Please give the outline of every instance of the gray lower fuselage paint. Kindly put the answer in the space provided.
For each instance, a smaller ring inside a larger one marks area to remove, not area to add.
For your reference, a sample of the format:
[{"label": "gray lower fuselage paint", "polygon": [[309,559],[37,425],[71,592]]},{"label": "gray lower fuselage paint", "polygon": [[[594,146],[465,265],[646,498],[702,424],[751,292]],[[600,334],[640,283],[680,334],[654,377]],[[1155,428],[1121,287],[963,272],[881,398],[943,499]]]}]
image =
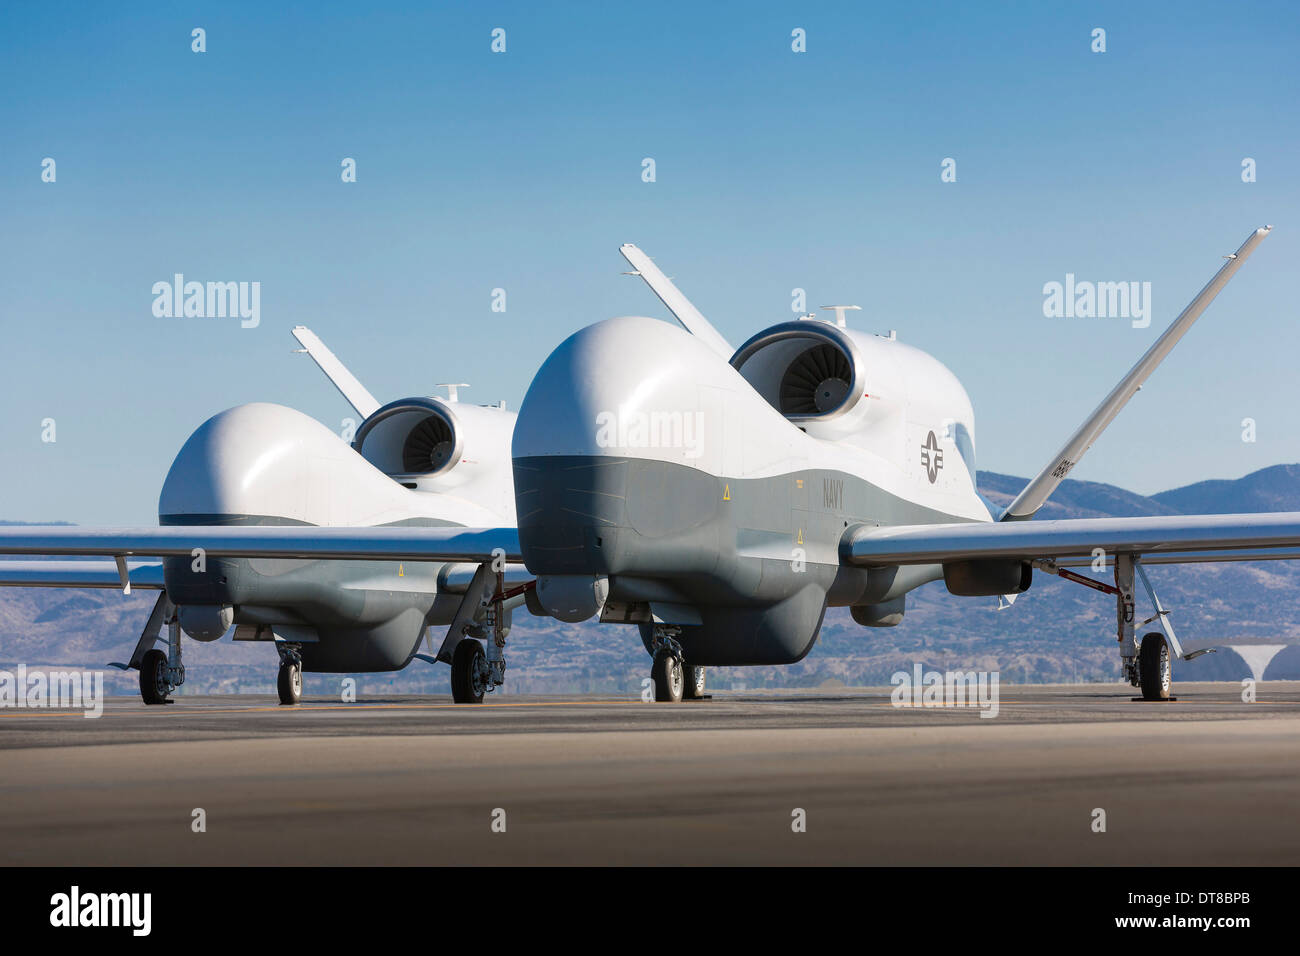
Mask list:
[{"label": "gray lower fuselage paint", "polygon": [[[334,673],[388,671],[404,668],[416,653],[426,625],[450,623],[462,597],[458,594],[438,594],[438,579],[445,563],[232,558],[210,557],[203,571],[195,572],[192,558],[166,558],[163,562],[164,583],[170,598],[178,605],[233,605],[236,625],[286,624],[310,627],[320,640],[301,645],[304,671]],[[300,521],[272,516],[179,514],[160,516],[160,525],[309,525]],[[393,524],[438,527],[452,524],[431,519],[411,519]]]},{"label": "gray lower fuselage paint", "polygon": [[652,606],[656,602],[695,609],[702,623],[682,626],[679,637],[687,662],[700,665],[786,664],[801,660],[814,644],[827,606],[868,605],[889,601],[943,575],[940,565],[884,568],[851,567],[840,562],[840,543],[851,527],[968,521],[889,494],[865,479],[839,471],[810,469],[754,479],[723,478],[689,466],[641,458],[582,455],[515,458],[514,473],[520,540],[525,562],[534,575],[607,575],[610,604]]}]

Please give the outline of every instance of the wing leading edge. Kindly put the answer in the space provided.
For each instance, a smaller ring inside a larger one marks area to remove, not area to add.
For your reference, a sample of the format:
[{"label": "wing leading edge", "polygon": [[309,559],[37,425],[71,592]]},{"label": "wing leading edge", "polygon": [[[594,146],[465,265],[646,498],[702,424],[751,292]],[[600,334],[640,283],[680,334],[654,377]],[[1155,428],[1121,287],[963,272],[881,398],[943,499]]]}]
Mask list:
[{"label": "wing leading edge", "polygon": [[[0,528],[0,554],[14,555],[144,557],[192,556],[197,548],[208,556],[312,559],[471,562],[479,563],[496,560],[522,562],[517,528],[476,529],[456,527],[390,526],[365,528],[284,526],[181,526],[90,529],[64,526]],[[5,564],[24,565],[26,574],[39,562],[0,562],[0,575]]]},{"label": "wing leading edge", "polygon": [[864,566],[943,563],[984,559],[1049,559],[1091,556],[1099,549],[1106,554],[1138,554],[1146,563],[1175,563],[1181,558],[1191,562],[1296,558],[1300,541],[1300,512],[1257,514],[1068,519],[1027,522],[962,523],[885,527],[859,526],[847,532],[840,546],[843,563]]}]

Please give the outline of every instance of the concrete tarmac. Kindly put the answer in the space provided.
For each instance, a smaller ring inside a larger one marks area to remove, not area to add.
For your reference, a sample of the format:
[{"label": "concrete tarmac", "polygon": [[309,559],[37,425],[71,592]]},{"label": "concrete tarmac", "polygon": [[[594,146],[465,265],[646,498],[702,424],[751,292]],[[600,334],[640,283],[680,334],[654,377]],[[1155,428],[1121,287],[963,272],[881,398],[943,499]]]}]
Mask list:
[{"label": "concrete tarmac", "polygon": [[[1243,703],[1238,684],[1176,684],[1176,703],[1133,703],[1133,689],[1119,685],[1004,686],[995,719],[968,708],[894,708],[887,689],[833,692],[725,693],[706,701],[672,705],[611,698],[500,697],[474,707],[453,705],[446,697],[396,697],[348,703],[310,698],[290,709],[266,697],[182,697],[168,707],[146,707],[136,699],[111,698],[99,720],[72,711],[0,710],[0,861],[7,865],[564,864],[855,864],[874,865],[1075,864],[1296,865],[1300,853],[1300,683],[1260,683],[1257,702]],[[195,810],[202,810],[207,832],[194,832]],[[1096,832],[1097,810],[1104,811],[1105,832]]]}]

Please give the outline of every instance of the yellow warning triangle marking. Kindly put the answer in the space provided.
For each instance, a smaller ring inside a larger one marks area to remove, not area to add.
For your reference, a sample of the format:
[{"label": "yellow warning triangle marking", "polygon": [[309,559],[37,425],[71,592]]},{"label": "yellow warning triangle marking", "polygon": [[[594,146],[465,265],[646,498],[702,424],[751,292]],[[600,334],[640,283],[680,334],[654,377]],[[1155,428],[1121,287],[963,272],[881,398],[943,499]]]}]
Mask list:
[{"label": "yellow warning triangle marking", "polygon": [[404,576],[404,566],[403,564],[399,564],[399,576]]},{"label": "yellow warning triangle marking", "polygon": [[803,530],[799,529],[797,541],[797,544],[801,545],[803,544],[802,535],[802,531]]},{"label": "yellow warning triangle marking", "polygon": [[723,500],[731,500],[729,488],[729,483],[724,486],[724,495]]}]

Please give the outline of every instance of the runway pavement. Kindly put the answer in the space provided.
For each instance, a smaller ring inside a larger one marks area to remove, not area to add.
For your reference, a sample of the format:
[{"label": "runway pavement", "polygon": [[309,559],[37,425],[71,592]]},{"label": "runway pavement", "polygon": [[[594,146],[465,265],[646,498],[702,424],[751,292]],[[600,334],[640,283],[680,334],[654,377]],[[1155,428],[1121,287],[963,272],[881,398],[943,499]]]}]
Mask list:
[{"label": "runway pavement", "polygon": [[[1119,685],[1003,686],[998,717],[982,719],[975,708],[893,708],[887,690],[717,695],[713,700],[672,705],[623,699],[504,697],[470,708],[437,696],[364,699],[354,704],[315,698],[288,709],[265,697],[182,697],[169,707],[146,707],[135,699],[111,698],[99,720],[71,712],[0,709],[0,860],[9,865],[631,863],[668,864],[1297,864],[1300,857],[1300,683],[1261,683],[1256,703],[1244,703],[1238,684],[1178,684],[1172,704],[1132,702],[1133,689]],[[1095,832],[1098,809],[1105,812],[1105,832]],[[201,808],[207,832],[192,829]]]}]

